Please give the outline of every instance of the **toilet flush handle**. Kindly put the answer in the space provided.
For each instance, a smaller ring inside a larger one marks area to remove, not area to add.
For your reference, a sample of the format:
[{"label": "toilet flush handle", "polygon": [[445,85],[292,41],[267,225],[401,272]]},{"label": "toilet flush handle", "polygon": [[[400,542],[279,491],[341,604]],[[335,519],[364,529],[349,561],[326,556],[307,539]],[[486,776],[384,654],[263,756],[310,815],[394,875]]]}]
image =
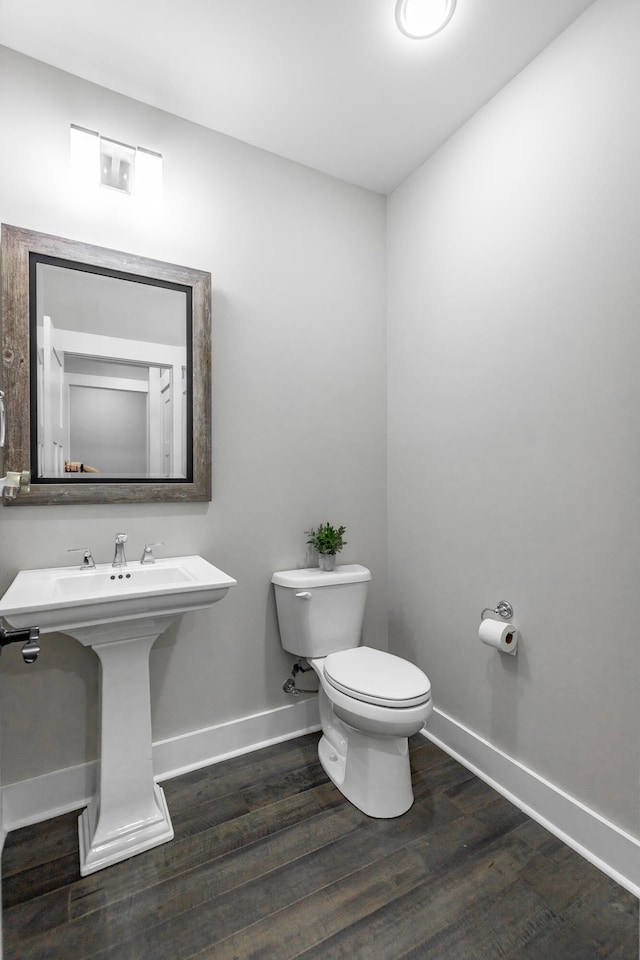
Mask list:
[{"label": "toilet flush handle", "polygon": [[312,596],[311,592],[307,591],[303,591],[295,594],[296,598],[307,600],[310,600]]}]

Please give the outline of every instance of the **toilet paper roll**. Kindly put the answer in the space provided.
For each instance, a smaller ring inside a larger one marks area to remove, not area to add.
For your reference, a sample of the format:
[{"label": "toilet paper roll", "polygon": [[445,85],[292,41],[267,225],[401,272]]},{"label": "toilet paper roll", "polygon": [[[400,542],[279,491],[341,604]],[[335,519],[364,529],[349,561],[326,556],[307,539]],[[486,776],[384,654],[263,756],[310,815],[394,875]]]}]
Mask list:
[{"label": "toilet paper roll", "polygon": [[499,650],[501,652],[513,655],[516,653],[518,640],[518,633],[513,624],[500,622],[491,618],[482,619],[479,629],[479,637],[481,641],[487,645]]}]

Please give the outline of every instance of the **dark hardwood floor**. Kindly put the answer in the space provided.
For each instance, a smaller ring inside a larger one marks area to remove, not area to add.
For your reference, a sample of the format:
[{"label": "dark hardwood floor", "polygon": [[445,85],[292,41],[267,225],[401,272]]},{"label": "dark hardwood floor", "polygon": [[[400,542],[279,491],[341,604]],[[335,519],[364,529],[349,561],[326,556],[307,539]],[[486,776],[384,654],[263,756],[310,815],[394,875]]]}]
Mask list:
[{"label": "dark hardwood floor", "polygon": [[78,873],[77,812],[8,834],[3,853],[5,960],[271,960],[493,960],[638,960],[638,901],[419,735],[410,741],[416,804],[404,817],[390,821],[371,821],[348,803],[331,784],[318,763],[315,733],[164,782],[164,787],[176,834],[174,841],[83,879]]}]

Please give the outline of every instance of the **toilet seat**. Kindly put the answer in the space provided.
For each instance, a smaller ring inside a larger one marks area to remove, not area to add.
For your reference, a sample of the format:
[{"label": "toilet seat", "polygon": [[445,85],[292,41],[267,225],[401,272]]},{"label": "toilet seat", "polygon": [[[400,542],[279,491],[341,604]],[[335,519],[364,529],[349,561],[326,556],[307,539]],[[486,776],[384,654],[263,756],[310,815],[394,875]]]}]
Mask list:
[{"label": "toilet seat", "polygon": [[352,698],[366,703],[393,708],[409,708],[426,703],[431,698],[431,687],[428,678],[417,666],[397,656],[364,646],[329,654],[324,660],[323,669],[325,679],[335,689]]}]

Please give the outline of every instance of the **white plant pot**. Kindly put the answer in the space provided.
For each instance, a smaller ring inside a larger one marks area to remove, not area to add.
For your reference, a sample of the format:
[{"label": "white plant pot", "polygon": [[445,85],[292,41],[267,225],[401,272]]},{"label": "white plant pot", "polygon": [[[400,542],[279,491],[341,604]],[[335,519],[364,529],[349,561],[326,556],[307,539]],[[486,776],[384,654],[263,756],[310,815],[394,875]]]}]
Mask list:
[{"label": "white plant pot", "polygon": [[335,568],[336,560],[336,556],[333,554],[318,554],[318,560],[320,569],[324,571],[333,571]]}]

